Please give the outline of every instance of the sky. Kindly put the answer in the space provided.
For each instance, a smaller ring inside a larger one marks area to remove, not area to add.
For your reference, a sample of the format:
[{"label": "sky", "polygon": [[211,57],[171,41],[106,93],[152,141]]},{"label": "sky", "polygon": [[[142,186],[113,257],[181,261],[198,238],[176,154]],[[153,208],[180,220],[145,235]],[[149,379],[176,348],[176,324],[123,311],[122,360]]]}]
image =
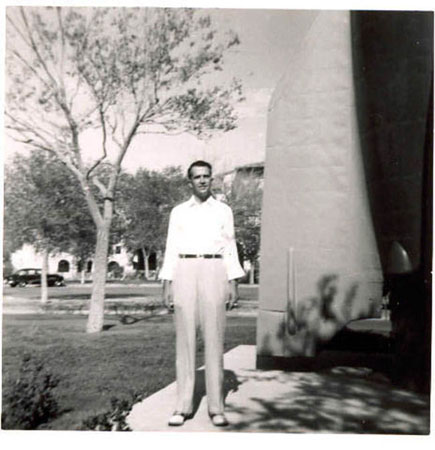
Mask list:
[{"label": "sky", "polygon": [[[229,50],[225,58],[222,76],[226,79],[239,78],[242,82],[245,101],[236,106],[239,118],[236,129],[226,133],[219,133],[207,141],[202,141],[190,135],[173,136],[153,135],[142,135],[135,138],[123,161],[123,169],[134,173],[141,166],[154,170],[160,170],[168,166],[181,166],[184,170],[194,159],[206,159],[214,165],[216,172],[228,171],[239,165],[264,161],[266,144],[268,104],[273,91],[291,59],[292,54],[297,48],[304,33],[314,19],[317,10],[286,9],[221,9],[207,9],[217,28],[233,30],[238,34],[241,44]],[[5,158],[23,148],[6,136],[5,141]],[[266,2],[254,3],[254,7],[263,8]],[[92,149],[86,156],[92,157],[95,146],[84,146]],[[366,1],[367,9],[373,9],[374,5]],[[292,2],[282,2],[284,6],[291,6]],[[400,8],[402,3],[395,3],[395,8]],[[325,7],[333,6],[329,1]],[[307,2],[307,8],[314,6]],[[270,5],[276,8],[271,0]]]},{"label": "sky", "polygon": [[[306,27],[313,19],[314,12],[289,10],[209,9],[208,11],[216,27],[224,30],[231,29],[237,33],[241,43],[228,52],[224,61],[223,69],[219,76],[226,80],[237,78],[242,81],[244,101],[236,106],[239,119],[235,130],[229,132],[216,134],[206,142],[186,133],[179,136],[141,135],[135,138],[123,161],[123,169],[134,173],[140,166],[157,171],[169,166],[181,166],[184,170],[194,159],[206,159],[214,165],[216,172],[228,171],[236,166],[248,163],[264,161],[268,104],[272,93],[288,62],[291,54],[300,39],[300,30]],[[14,152],[27,150],[6,136],[6,159]],[[97,156],[87,152],[84,157]],[[96,148],[84,144],[84,148]]]},{"label": "sky", "polygon": [[126,157],[124,167],[128,169],[143,165],[153,169],[159,169],[169,164],[185,167],[194,159],[207,159],[214,165],[217,172],[230,170],[236,166],[248,163],[264,161],[268,104],[272,93],[279,79],[282,75],[288,63],[289,57],[300,39],[300,32],[313,17],[313,12],[282,10],[216,10],[210,10],[210,15],[218,27],[233,29],[238,35],[242,43],[229,53],[225,59],[223,75],[241,79],[246,100],[237,107],[239,118],[237,129],[216,135],[207,142],[203,142],[189,135],[184,135],[178,138],[161,136],[145,138],[136,140],[130,152]]}]

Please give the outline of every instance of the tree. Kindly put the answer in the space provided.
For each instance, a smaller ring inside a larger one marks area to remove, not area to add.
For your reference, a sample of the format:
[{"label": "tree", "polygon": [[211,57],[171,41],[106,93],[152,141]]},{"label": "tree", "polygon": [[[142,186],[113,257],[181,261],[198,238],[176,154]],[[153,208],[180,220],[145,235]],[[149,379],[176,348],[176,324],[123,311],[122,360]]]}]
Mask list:
[{"label": "tree", "polygon": [[122,235],[124,243],[132,250],[141,250],[144,259],[145,269],[145,278],[149,278],[149,258],[152,253],[162,254],[164,250],[170,211],[175,205],[185,199],[188,192],[185,177],[179,168],[166,168],[163,172],[149,171],[145,169],[139,169],[129,183],[124,183],[124,188],[120,193],[121,206],[126,222]]},{"label": "tree", "polygon": [[259,256],[260,246],[261,216],[262,188],[262,181],[253,175],[236,175],[235,179],[227,191],[226,196],[228,202],[232,208],[234,217],[235,234],[238,240],[242,243],[244,256],[251,264],[250,276],[250,284],[254,283],[254,269]]},{"label": "tree", "polygon": [[[81,284],[85,282],[86,261],[93,257],[93,255],[95,248],[96,236],[95,227],[85,202],[81,191],[76,179],[73,178],[72,181],[77,194],[75,208],[71,211],[69,216],[68,231],[69,240],[67,247],[67,251],[77,259],[79,266],[79,271],[81,275]],[[69,171],[69,175],[71,178],[71,174]]]},{"label": "tree", "polygon": [[[188,132],[206,138],[214,130],[227,131],[235,127],[236,118],[231,104],[241,99],[241,85],[235,80],[228,87],[217,85],[209,73],[222,69],[224,51],[240,42],[232,32],[222,36],[212,28],[210,19],[201,12],[188,9],[106,8],[22,8],[9,7],[7,13],[7,67],[8,71],[6,115],[6,124],[13,137],[26,145],[48,151],[61,160],[78,179],[97,230],[93,286],[87,328],[89,333],[102,331],[109,237],[114,211],[115,190],[123,160],[135,137],[142,133],[161,133],[172,134]],[[96,170],[104,161],[111,170],[106,183],[99,179]],[[91,185],[97,186],[103,199],[103,205],[98,205]],[[91,149],[94,157],[91,162],[84,157]]]},{"label": "tree", "polygon": [[84,206],[83,197],[76,180],[68,169],[58,160],[44,151],[33,151],[27,158],[17,154],[5,171],[5,184],[4,197],[5,201],[4,216],[5,241],[10,252],[20,247],[26,243],[30,244],[42,254],[43,259],[41,279],[41,301],[46,302],[48,298],[47,282],[48,262],[49,255],[61,251],[71,251],[91,246],[95,241],[95,232],[89,212]]}]

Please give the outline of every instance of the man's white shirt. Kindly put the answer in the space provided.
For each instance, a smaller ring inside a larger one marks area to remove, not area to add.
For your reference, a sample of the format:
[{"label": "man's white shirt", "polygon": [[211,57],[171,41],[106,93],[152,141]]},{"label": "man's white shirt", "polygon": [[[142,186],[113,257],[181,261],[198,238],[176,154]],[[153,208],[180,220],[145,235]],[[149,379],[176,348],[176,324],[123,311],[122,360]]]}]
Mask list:
[{"label": "man's white shirt", "polygon": [[173,208],[170,216],[164,263],[159,275],[160,279],[172,280],[177,262],[180,254],[193,254],[197,255],[210,254],[220,254],[223,258],[229,280],[243,277],[245,274],[239,262],[235,238],[233,214],[229,206],[215,199],[211,196],[204,202],[199,202],[193,195],[189,200]]}]

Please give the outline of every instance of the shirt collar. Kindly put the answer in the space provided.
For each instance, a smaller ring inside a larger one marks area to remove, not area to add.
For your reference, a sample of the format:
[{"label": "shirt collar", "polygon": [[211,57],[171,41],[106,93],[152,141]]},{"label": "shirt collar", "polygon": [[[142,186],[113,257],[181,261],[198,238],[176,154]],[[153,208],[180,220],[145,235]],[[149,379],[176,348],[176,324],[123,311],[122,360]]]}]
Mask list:
[{"label": "shirt collar", "polygon": [[189,207],[194,206],[207,205],[211,206],[216,201],[212,195],[210,195],[208,199],[204,202],[198,202],[194,196],[192,195],[190,199],[188,201],[188,205]]}]

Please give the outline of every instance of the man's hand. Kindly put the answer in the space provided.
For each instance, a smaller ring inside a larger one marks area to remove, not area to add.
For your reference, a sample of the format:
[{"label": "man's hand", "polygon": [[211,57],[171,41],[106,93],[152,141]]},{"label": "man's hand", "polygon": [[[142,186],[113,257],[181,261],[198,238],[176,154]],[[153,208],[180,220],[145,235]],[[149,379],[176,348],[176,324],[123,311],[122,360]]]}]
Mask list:
[{"label": "man's hand", "polygon": [[173,304],[172,285],[172,281],[170,280],[164,280],[163,283],[163,295],[162,293],[163,299],[163,303],[166,308],[170,311],[172,311],[174,306]]},{"label": "man's hand", "polygon": [[229,283],[229,294],[227,306],[228,306],[228,310],[232,309],[236,303],[238,299],[238,292],[236,280],[230,280]]}]

